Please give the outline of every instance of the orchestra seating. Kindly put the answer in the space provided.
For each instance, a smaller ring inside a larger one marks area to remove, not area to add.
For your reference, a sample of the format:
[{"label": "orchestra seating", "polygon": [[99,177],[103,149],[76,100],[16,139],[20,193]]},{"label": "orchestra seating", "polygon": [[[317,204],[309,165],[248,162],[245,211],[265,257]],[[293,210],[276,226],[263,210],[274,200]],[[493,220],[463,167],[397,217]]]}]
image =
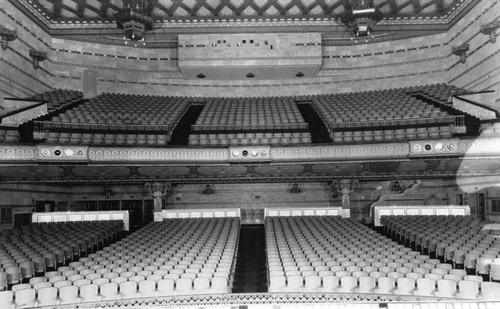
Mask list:
[{"label": "orchestra seating", "polygon": [[[113,244],[52,271],[45,272],[43,276],[31,278],[27,283],[15,285],[7,291],[0,292],[0,299],[11,297],[10,303],[13,308],[24,307],[18,304],[60,305],[101,301],[114,301],[122,299],[128,299],[199,294],[230,293],[235,264],[235,254],[239,236],[240,218],[200,218],[196,219],[167,219],[161,222],[154,222]],[[63,238],[65,233],[58,233],[59,237]]]},{"label": "orchestra seating", "polygon": [[34,96],[27,98],[27,100],[39,101],[43,101],[47,102],[47,108],[48,112],[52,112],[70,103],[83,97],[83,93],[79,91],[63,89],[56,89],[56,90],[44,92],[44,93],[34,95]]},{"label": "orchestra seating", "polygon": [[316,109],[329,129],[330,135],[334,143],[398,141],[420,139],[445,138],[452,136],[454,126],[458,124],[463,126],[461,116],[455,110],[453,114],[447,111],[451,108],[426,102],[425,97],[443,104],[448,100],[447,96],[457,92],[456,88],[443,85],[430,85],[421,87],[347,93],[328,95],[318,95],[311,98]]},{"label": "orchestra seating", "polygon": [[381,221],[384,227],[385,234],[402,243],[406,244],[443,263],[448,263],[459,269],[464,269],[467,274],[481,276],[484,281],[500,280],[500,230],[486,229],[484,224],[479,219],[468,216],[382,216]]},{"label": "orchestra seating", "polygon": [[20,229],[2,230],[0,234],[0,291],[21,283],[27,284],[32,280],[37,281],[36,276],[46,276],[60,267],[65,267],[73,261],[77,260],[81,256],[85,256],[96,251],[101,247],[119,238],[123,230],[123,221],[88,221],[86,222],[49,223],[41,223],[24,226]]},{"label": "orchestra seating", "polygon": [[[38,124],[50,128],[46,140],[49,143],[99,145],[138,145],[161,146],[166,145],[175,126],[189,106],[189,99],[182,97],[177,98],[160,96],[132,95],[105,93],[52,116],[48,121],[38,121]],[[108,133],[103,133],[104,129]]]},{"label": "orchestra seating", "polygon": [[225,146],[230,145],[271,144],[278,145],[311,143],[311,136],[307,126],[292,97],[274,98],[246,98],[208,99],[203,109],[192,128],[192,132],[189,138],[189,145],[221,145]]},{"label": "orchestra seating", "polygon": [[325,292],[348,293],[370,293],[456,299],[480,299],[487,300],[494,297],[490,290],[498,290],[500,284],[492,282],[484,282],[481,276],[467,275],[466,270],[454,268],[449,264],[445,263],[400,244],[382,235],[354,220],[331,216],[291,217],[266,217],[266,236],[270,292]]}]

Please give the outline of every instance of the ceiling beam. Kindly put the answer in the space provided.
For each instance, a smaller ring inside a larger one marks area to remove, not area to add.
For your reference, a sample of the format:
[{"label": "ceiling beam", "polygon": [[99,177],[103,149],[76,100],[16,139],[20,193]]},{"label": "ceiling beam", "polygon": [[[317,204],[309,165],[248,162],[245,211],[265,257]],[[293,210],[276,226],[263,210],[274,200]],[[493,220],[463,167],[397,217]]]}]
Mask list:
[{"label": "ceiling beam", "polygon": [[61,17],[62,1],[63,0],[49,0],[53,5],[54,6],[53,10],[53,14],[54,18],[59,18]]},{"label": "ceiling beam", "polygon": [[411,3],[414,9],[415,14],[416,13],[420,13],[422,9],[421,7],[420,0],[411,0]]}]

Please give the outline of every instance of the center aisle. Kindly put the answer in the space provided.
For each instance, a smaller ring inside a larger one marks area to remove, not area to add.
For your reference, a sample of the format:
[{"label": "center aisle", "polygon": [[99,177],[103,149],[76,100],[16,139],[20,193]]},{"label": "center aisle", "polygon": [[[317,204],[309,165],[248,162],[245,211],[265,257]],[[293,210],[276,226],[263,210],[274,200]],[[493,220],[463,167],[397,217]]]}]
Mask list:
[{"label": "center aisle", "polygon": [[233,286],[233,293],[259,293],[268,291],[267,286],[266,254],[265,249],[265,232],[264,225],[242,225],[241,227],[236,269]]}]

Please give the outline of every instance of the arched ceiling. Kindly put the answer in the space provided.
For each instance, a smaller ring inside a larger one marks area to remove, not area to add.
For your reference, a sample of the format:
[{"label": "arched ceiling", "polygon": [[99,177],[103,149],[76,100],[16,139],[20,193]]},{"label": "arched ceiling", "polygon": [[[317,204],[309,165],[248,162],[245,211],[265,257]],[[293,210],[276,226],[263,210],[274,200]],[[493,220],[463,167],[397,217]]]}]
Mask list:
[{"label": "arched ceiling", "polygon": [[[157,21],[177,19],[196,19],[237,17],[248,18],[280,18],[293,16],[312,17],[340,17],[345,10],[350,9],[350,0],[345,0],[150,0],[148,11]],[[119,11],[123,5],[122,0],[31,0],[25,3],[32,6],[52,21],[87,20],[100,21],[113,20],[113,14]],[[464,0],[374,0],[374,4],[387,17],[443,16]]]}]

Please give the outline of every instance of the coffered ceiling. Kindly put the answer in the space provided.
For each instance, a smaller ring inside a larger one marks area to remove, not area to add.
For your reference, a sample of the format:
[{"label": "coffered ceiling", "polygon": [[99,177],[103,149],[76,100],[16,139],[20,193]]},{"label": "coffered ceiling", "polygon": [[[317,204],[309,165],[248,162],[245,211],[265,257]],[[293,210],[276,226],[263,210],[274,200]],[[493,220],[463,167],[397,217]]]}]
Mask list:
[{"label": "coffered ceiling", "polygon": [[[249,18],[275,18],[295,16],[310,17],[340,17],[350,6],[350,0],[149,0],[148,12],[158,21],[169,19],[184,19],[240,17]],[[113,20],[113,14],[119,11],[123,6],[123,0],[28,0],[23,2],[25,6],[31,6],[52,21],[85,20],[98,21]],[[374,0],[374,4],[387,17],[442,16],[447,15],[464,0]]]}]

